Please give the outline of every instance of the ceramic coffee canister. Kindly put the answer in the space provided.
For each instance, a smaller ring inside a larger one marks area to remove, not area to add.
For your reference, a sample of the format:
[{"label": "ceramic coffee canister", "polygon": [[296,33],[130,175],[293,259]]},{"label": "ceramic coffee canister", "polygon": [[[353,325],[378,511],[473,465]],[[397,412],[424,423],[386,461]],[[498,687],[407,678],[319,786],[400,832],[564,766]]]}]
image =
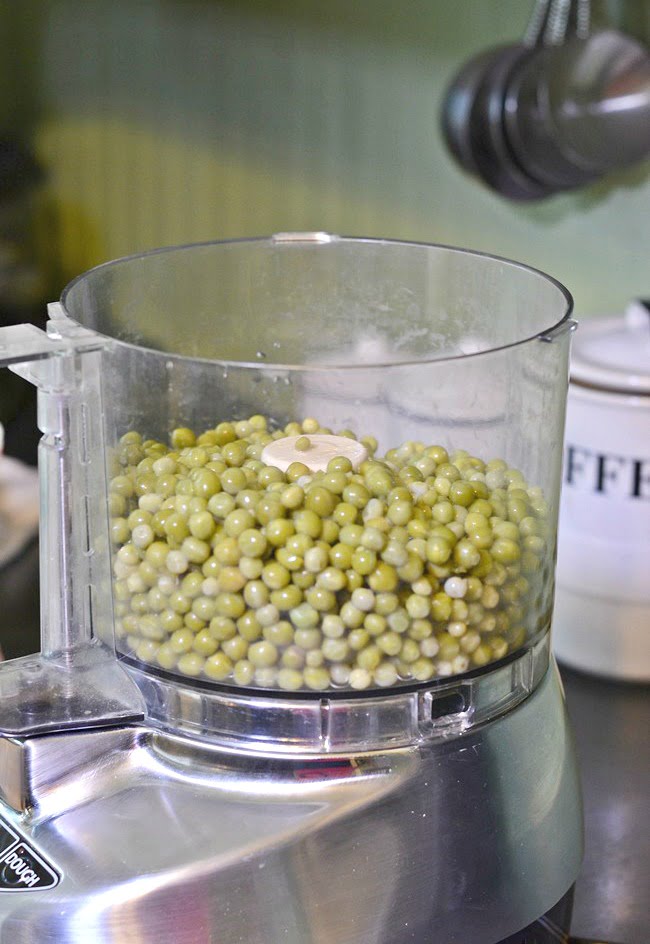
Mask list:
[{"label": "ceramic coffee canister", "polygon": [[563,492],[560,518],[556,600],[554,622],[554,649],[559,660],[569,666],[605,676],[633,681],[650,681],[650,302],[637,301],[629,305],[624,316],[583,322],[574,339],[567,413]]}]

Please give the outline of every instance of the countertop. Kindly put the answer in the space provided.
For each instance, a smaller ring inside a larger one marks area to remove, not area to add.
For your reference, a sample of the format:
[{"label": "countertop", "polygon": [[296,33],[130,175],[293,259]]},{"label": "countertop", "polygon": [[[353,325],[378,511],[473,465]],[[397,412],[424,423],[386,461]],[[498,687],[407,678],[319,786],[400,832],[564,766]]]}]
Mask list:
[{"label": "countertop", "polygon": [[572,933],[578,936],[618,944],[649,944],[650,940],[650,699],[650,686],[609,682],[561,667],[569,714],[574,731],[582,778],[585,822],[585,857],[576,888]]},{"label": "countertop", "polygon": [[[650,799],[650,686],[631,685],[609,682],[562,668],[561,672],[577,746],[583,784],[586,836],[585,857],[576,888],[573,933],[578,937],[617,944],[650,944],[650,831],[648,827]],[[18,559],[0,571],[0,611],[4,615],[0,639],[7,658],[26,654],[38,648],[38,557],[36,544],[32,544]]]}]

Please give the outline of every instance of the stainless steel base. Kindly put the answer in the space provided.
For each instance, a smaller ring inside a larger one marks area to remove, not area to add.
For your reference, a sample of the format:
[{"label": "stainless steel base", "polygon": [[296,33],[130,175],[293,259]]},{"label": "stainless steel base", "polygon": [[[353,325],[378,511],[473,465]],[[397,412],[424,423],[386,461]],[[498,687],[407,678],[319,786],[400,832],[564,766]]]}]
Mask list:
[{"label": "stainless steel base", "polygon": [[5,738],[0,757],[0,777],[20,752],[29,759],[30,809],[24,815],[0,805],[0,816],[61,875],[57,887],[0,892],[0,944],[282,944],[493,944],[524,928],[558,901],[577,878],[582,853],[582,822],[576,766],[557,671],[553,665],[537,689],[509,713],[456,736],[388,750],[341,755],[277,755],[212,746],[139,726],[43,735],[24,743]]}]

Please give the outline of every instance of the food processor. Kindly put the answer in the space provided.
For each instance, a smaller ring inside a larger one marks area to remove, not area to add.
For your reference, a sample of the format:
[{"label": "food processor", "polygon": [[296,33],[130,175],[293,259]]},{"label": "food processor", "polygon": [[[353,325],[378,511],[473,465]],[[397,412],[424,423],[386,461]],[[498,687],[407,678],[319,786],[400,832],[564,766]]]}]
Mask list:
[{"label": "food processor", "polygon": [[38,386],[41,490],[41,653],[0,665],[0,943],[205,944],[526,944],[568,940],[572,891],[582,856],[581,805],[575,760],[560,681],[549,648],[565,402],[567,392],[571,299],[555,280],[514,262],[443,246],[287,232],[266,238],[168,248],[109,263],[80,276],[50,308],[47,333],[29,324],[0,330],[1,362]]}]

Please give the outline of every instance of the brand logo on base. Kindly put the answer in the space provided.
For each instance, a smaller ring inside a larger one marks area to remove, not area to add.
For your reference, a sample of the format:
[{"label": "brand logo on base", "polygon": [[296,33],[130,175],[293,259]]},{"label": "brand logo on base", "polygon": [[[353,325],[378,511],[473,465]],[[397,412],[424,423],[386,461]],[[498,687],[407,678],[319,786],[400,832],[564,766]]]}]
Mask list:
[{"label": "brand logo on base", "polygon": [[0,820],[0,891],[36,891],[55,887],[59,882],[59,875],[32,846],[23,839],[13,827]]}]

